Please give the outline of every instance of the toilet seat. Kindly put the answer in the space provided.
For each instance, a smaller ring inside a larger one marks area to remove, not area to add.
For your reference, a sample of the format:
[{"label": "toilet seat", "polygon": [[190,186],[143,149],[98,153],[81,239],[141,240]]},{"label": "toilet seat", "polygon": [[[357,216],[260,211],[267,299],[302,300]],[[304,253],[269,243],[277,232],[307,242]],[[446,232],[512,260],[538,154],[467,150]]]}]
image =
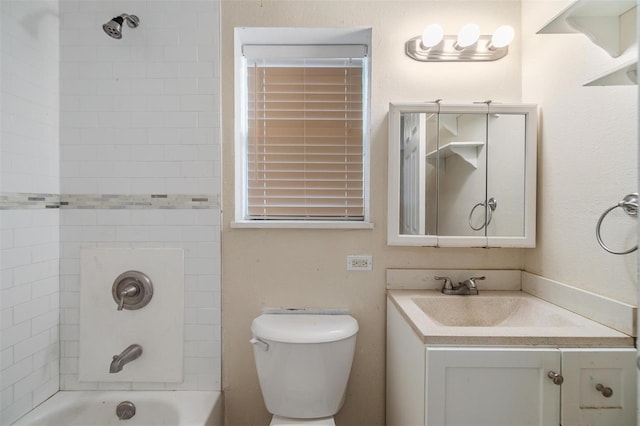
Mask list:
[{"label": "toilet seat", "polygon": [[289,418],[273,415],[270,426],[278,426],[282,425],[295,426],[335,426],[334,416],[329,417],[310,419],[303,419]]}]

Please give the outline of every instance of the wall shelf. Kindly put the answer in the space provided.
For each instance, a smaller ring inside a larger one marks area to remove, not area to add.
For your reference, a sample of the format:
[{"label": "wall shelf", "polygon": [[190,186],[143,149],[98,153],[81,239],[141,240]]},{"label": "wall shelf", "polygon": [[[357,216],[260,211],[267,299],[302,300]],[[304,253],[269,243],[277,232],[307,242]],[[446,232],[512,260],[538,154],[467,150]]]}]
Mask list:
[{"label": "wall shelf", "polygon": [[621,16],[636,6],[636,0],[578,0],[555,17],[536,33],[541,34],[552,34],[583,33],[595,44],[602,48],[611,56],[615,58],[621,55],[627,47],[621,22]]},{"label": "wall shelf", "polygon": [[637,85],[637,59],[622,65],[602,75],[597,77],[586,83],[582,86],[610,86],[633,85]]},{"label": "wall shelf", "polygon": [[473,167],[477,169],[478,153],[480,147],[484,146],[484,142],[480,141],[470,141],[468,142],[451,142],[427,154],[426,158],[430,163],[434,164],[438,156],[445,159],[453,155],[457,155]]}]

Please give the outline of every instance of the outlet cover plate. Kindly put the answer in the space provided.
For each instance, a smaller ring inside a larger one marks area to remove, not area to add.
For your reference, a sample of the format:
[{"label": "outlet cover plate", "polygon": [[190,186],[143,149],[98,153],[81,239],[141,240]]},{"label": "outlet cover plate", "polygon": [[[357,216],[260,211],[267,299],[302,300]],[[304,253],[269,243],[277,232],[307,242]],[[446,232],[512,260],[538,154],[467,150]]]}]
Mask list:
[{"label": "outlet cover plate", "polygon": [[347,258],[347,270],[352,271],[368,271],[372,270],[372,255],[348,255]]}]

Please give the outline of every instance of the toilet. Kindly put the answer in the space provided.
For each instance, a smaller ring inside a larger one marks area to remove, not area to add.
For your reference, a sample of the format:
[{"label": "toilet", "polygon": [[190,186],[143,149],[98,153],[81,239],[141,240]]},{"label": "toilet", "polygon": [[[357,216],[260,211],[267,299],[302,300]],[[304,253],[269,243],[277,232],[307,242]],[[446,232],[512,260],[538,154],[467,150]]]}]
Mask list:
[{"label": "toilet", "polygon": [[273,415],[270,425],[335,425],[333,417],[342,407],[354,354],[358,324],[354,317],[345,314],[269,313],[261,315],[253,320],[251,328],[255,361],[261,390],[267,410]]}]

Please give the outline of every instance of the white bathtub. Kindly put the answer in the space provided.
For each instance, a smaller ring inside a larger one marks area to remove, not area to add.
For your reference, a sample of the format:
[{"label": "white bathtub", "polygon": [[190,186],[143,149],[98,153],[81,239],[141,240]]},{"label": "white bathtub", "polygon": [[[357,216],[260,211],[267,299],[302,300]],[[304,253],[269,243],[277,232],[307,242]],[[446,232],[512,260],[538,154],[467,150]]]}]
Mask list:
[{"label": "white bathtub", "polygon": [[[223,407],[221,392],[195,391],[63,391],[57,393],[12,425],[49,426],[164,426],[223,426]],[[131,401],[136,407],[136,414],[129,420],[119,420],[116,414],[116,406],[123,401]]]}]

